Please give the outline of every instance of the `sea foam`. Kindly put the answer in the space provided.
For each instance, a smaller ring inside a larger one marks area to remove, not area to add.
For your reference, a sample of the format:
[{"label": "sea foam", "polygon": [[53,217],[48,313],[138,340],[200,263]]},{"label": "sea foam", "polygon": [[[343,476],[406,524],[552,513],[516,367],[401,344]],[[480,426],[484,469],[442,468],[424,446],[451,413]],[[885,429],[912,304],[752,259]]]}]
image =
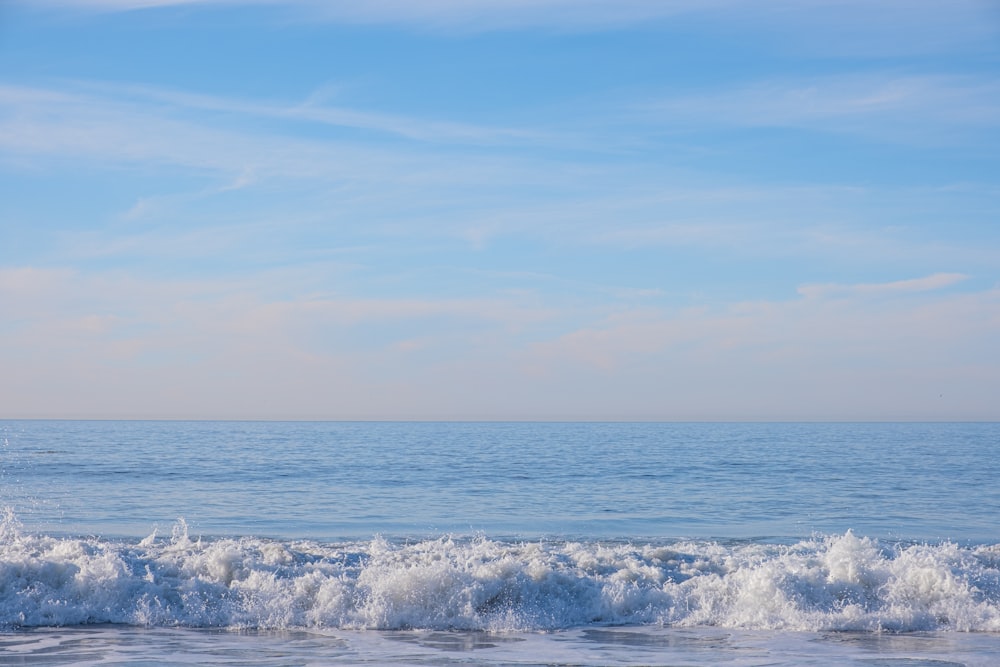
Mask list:
[{"label": "sea foam", "polygon": [[790,545],[696,541],[643,544],[588,542],[510,542],[470,536],[397,543],[379,538],[364,542],[338,544],[246,538],[192,539],[183,521],[166,537],[151,536],[138,542],[48,536],[25,531],[9,512],[0,524],[0,626],[11,627],[109,623],[148,626],[275,628],[548,630],[593,625],[717,626],[741,629],[1000,632],[1000,545],[964,547],[954,544],[886,544],[850,533],[817,537]]}]

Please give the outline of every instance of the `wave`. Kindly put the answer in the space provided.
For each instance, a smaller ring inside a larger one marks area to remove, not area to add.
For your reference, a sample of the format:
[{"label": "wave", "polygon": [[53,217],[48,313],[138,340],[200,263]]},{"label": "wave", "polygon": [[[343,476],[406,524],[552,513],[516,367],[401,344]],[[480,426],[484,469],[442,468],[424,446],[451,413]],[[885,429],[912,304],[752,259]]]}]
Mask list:
[{"label": "wave", "polygon": [[817,537],[790,545],[688,541],[657,544],[590,542],[506,542],[480,537],[394,542],[379,538],[360,543],[326,544],[253,538],[192,539],[180,520],[169,537],[151,536],[136,542],[50,536],[26,532],[10,511],[0,523],[0,625],[8,628],[105,623],[153,626],[276,628],[546,630],[593,625],[669,625],[781,630],[915,631],[919,630],[1000,632],[1000,545],[890,544],[852,534]]}]

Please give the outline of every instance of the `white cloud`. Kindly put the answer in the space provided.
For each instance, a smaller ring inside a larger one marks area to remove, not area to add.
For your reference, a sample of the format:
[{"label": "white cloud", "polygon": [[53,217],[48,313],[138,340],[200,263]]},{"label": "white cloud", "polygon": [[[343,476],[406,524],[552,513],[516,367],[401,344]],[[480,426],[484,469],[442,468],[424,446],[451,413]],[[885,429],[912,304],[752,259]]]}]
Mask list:
[{"label": "white cloud", "polygon": [[965,275],[958,273],[937,273],[925,277],[880,283],[846,285],[836,284],[802,285],[796,291],[801,295],[808,298],[820,298],[834,296],[880,295],[930,291],[952,286],[969,278]]}]

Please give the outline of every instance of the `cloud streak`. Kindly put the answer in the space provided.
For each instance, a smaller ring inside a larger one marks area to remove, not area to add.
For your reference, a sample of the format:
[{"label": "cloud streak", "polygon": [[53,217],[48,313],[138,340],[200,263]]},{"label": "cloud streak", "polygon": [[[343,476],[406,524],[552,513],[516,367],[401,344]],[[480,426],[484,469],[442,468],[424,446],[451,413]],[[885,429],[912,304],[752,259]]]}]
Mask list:
[{"label": "cloud streak", "polygon": [[716,126],[793,128],[860,135],[870,139],[933,145],[975,141],[986,131],[1000,129],[1000,79],[990,76],[900,75],[887,72],[814,77],[806,80],[763,81],[740,85],[721,91],[665,99],[646,108],[660,121],[679,128],[694,129]]},{"label": "cloud streak", "polygon": [[41,0],[40,4],[54,7],[84,9],[107,12],[130,11],[189,5],[242,6],[291,5],[323,20],[362,23],[407,23],[439,27],[474,26],[498,28],[531,25],[559,25],[601,27],[614,26],[708,10],[738,7],[742,0],[534,0],[429,0],[422,2],[408,2],[404,0],[371,0],[361,3],[344,0],[157,0]]},{"label": "cloud streak", "polygon": [[[0,144],[9,151],[111,157],[124,160],[154,159],[169,163],[244,172],[248,164],[263,170],[272,162],[279,162],[273,170],[285,172],[295,164],[287,158],[293,153],[300,164],[309,165],[329,154],[330,146],[356,169],[365,163],[358,156],[387,156],[389,152],[372,147],[361,148],[348,137],[318,143],[297,138],[294,126],[276,130],[272,136],[257,135],[253,146],[246,146],[246,136],[220,126],[227,124],[202,114],[196,121],[177,111],[220,111],[240,117],[266,117],[291,121],[312,121],[347,127],[374,129],[398,136],[446,144],[450,142],[476,143],[530,135],[514,130],[497,130],[469,125],[430,122],[345,110],[327,109],[308,104],[279,106],[157,89],[146,86],[113,86],[84,83],[82,87],[98,91],[99,96],[74,91],[75,84],[61,90],[0,84],[0,100],[6,112],[0,115]],[[295,169],[292,173],[316,171],[316,165]]]},{"label": "cloud streak", "polygon": [[925,43],[923,49],[934,48],[943,39],[953,44],[995,32],[988,4],[975,0],[955,0],[946,7],[932,0],[884,0],[876,5],[864,0],[771,0],[762,3],[748,0],[425,0],[417,3],[404,0],[369,0],[360,3],[347,0],[37,0],[30,4],[80,11],[121,12],[195,6],[249,7],[276,6],[295,9],[315,20],[349,23],[404,24],[436,29],[489,30],[534,27],[583,30],[606,30],[650,22],[690,17],[715,19],[759,26],[777,25],[792,33],[808,28],[807,35],[834,26],[841,42],[849,40],[856,49],[871,42],[873,37],[918,32]]},{"label": "cloud streak", "polygon": [[83,91],[93,91],[109,99],[132,100],[157,104],[183,111],[200,111],[293,122],[305,122],[336,127],[369,130],[411,140],[437,143],[474,144],[493,145],[518,141],[540,141],[544,136],[539,133],[516,128],[493,127],[456,122],[437,121],[328,105],[321,102],[321,96],[314,94],[299,102],[280,104],[265,101],[230,98],[138,84],[112,84],[90,81],[78,81],[73,84]]},{"label": "cloud streak", "polygon": [[958,273],[937,273],[926,277],[881,283],[847,285],[829,284],[800,286],[796,291],[801,295],[808,298],[820,298],[832,296],[868,295],[875,296],[931,291],[945,288],[966,280],[969,276]]}]

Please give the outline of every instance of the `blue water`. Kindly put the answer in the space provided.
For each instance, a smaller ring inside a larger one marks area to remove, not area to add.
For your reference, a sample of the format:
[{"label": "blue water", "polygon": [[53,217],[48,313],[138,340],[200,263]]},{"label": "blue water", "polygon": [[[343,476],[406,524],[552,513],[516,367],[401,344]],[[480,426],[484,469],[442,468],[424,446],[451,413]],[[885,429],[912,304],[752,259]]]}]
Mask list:
[{"label": "blue water", "polygon": [[[42,653],[66,658],[45,664],[120,662],[114,652],[131,645],[131,660],[162,660],[155,641],[179,642],[193,662],[210,662],[203,649],[225,663],[246,647],[294,657],[267,664],[304,664],[323,654],[339,663],[443,664],[460,652],[462,664],[716,664],[803,664],[803,655],[819,655],[817,664],[869,664],[876,659],[910,660],[899,664],[1000,664],[1000,424],[363,423],[0,421],[0,546],[0,649],[32,660]],[[79,639],[99,656],[80,657]]]},{"label": "blue water", "polygon": [[14,506],[23,522],[58,533],[145,537],[154,526],[169,527],[180,516],[199,534],[329,539],[483,533],[496,537],[653,538],[687,537],[787,539],[851,530],[869,537],[984,542],[997,540],[1000,499],[1000,424],[699,424],[447,423],[92,422],[4,422],[0,428],[0,475],[5,505]]}]

